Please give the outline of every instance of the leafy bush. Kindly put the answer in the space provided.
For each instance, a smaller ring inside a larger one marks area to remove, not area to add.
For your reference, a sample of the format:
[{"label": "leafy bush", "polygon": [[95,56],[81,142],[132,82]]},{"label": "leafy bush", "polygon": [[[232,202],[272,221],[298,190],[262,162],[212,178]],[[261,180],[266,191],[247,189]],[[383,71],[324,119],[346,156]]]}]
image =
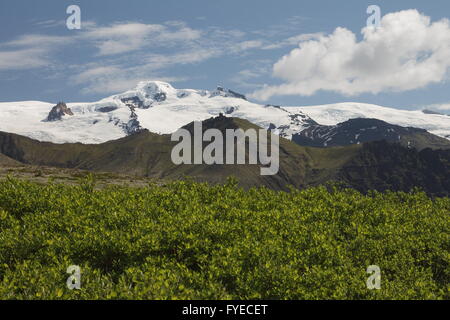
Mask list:
[{"label": "leafy bush", "polygon": [[[185,181],[174,182],[164,186],[150,185],[144,188],[112,186],[96,190],[94,181],[89,178],[74,186],[49,183],[44,185],[8,178],[0,181],[0,299],[449,299],[449,224],[450,198],[429,199],[423,192],[403,193],[372,193],[366,196],[351,190],[316,188],[278,192],[263,188],[243,190],[232,179],[225,185],[210,185]],[[381,290],[368,290],[366,286],[366,267],[374,264],[381,267]],[[68,290],[66,268],[78,264],[81,268],[81,290]]]}]

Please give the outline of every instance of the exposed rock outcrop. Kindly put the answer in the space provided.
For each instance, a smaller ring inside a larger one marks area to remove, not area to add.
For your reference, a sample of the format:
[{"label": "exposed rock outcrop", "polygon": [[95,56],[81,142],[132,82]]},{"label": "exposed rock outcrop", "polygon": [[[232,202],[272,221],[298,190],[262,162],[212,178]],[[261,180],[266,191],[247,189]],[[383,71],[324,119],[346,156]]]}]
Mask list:
[{"label": "exposed rock outcrop", "polygon": [[67,107],[67,105],[63,102],[59,102],[57,105],[52,108],[48,115],[47,120],[48,121],[56,121],[61,120],[63,116],[67,115],[72,116],[74,115],[71,109]]},{"label": "exposed rock outcrop", "polygon": [[246,96],[242,94],[236,92],[229,89],[226,89],[220,86],[218,86],[216,90],[211,93],[210,97],[220,96],[227,97],[239,98],[240,99],[247,100]]}]

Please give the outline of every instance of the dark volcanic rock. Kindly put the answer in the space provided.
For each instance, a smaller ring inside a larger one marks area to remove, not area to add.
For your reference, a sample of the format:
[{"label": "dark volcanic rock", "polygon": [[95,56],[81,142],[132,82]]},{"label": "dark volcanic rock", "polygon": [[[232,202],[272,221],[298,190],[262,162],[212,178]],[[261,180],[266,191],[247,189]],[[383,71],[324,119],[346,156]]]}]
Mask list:
[{"label": "dark volcanic rock", "polygon": [[140,97],[131,97],[127,98],[124,98],[120,100],[125,104],[130,107],[131,106],[135,108],[139,108],[143,109],[147,107],[144,106],[144,103],[138,98]]},{"label": "dark volcanic rock", "polygon": [[162,102],[166,100],[167,98],[167,97],[166,93],[162,92],[161,92],[154,94],[153,99],[158,102]]},{"label": "dark volcanic rock", "polygon": [[117,108],[116,106],[107,106],[105,107],[101,107],[97,108],[97,111],[107,113],[118,109]]},{"label": "dark volcanic rock", "polygon": [[144,129],[140,124],[137,115],[133,106],[129,106],[131,112],[130,116],[130,120],[125,124],[122,124],[122,128],[127,135],[132,135],[143,131]]},{"label": "dark volcanic rock", "polygon": [[67,107],[67,106],[64,102],[60,102],[55,106],[53,107],[49,113],[48,118],[47,116],[47,121],[56,121],[61,120],[63,116],[68,115],[72,116],[74,115],[71,109]]}]

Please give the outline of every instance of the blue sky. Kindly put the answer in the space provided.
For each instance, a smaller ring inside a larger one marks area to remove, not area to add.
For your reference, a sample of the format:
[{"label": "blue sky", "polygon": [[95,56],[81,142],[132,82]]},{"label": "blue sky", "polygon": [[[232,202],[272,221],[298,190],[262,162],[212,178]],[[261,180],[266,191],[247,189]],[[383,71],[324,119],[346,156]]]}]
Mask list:
[{"label": "blue sky", "polygon": [[[265,103],[288,105],[307,105],[355,101],[409,109],[431,106],[437,109],[450,109],[450,93],[448,80],[450,61],[450,34],[446,18],[450,18],[450,4],[448,0],[418,1],[366,1],[362,0],[326,1],[207,0],[175,0],[155,1],[151,0],[41,1],[1,0],[0,5],[0,101],[36,100],[49,101],[93,101],[132,88],[137,81],[147,79],[168,81],[178,88],[214,89],[218,84],[249,95],[252,99]],[[361,31],[366,25],[368,5],[379,5],[384,20],[382,38]],[[66,26],[66,8],[73,3],[81,7],[81,30],[68,30]],[[417,13],[402,11],[415,8]]]}]

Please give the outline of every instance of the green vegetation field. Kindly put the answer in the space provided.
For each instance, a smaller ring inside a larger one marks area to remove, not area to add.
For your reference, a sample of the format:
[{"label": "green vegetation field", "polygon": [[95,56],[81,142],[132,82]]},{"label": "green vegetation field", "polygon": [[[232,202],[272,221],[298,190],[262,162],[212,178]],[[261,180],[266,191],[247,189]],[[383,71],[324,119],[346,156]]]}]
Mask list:
[{"label": "green vegetation field", "polygon": [[[279,192],[263,189],[241,190],[232,179],[225,185],[214,186],[184,181],[138,188],[124,186],[94,187],[93,179],[86,179],[77,185],[41,184],[8,178],[0,180],[0,299],[449,299],[450,198],[429,199],[424,193],[374,193],[363,195],[355,191],[320,187],[299,191]],[[366,267],[377,264],[381,269],[381,290],[367,290]],[[68,290],[66,268],[78,264],[81,268],[81,290]]]}]

